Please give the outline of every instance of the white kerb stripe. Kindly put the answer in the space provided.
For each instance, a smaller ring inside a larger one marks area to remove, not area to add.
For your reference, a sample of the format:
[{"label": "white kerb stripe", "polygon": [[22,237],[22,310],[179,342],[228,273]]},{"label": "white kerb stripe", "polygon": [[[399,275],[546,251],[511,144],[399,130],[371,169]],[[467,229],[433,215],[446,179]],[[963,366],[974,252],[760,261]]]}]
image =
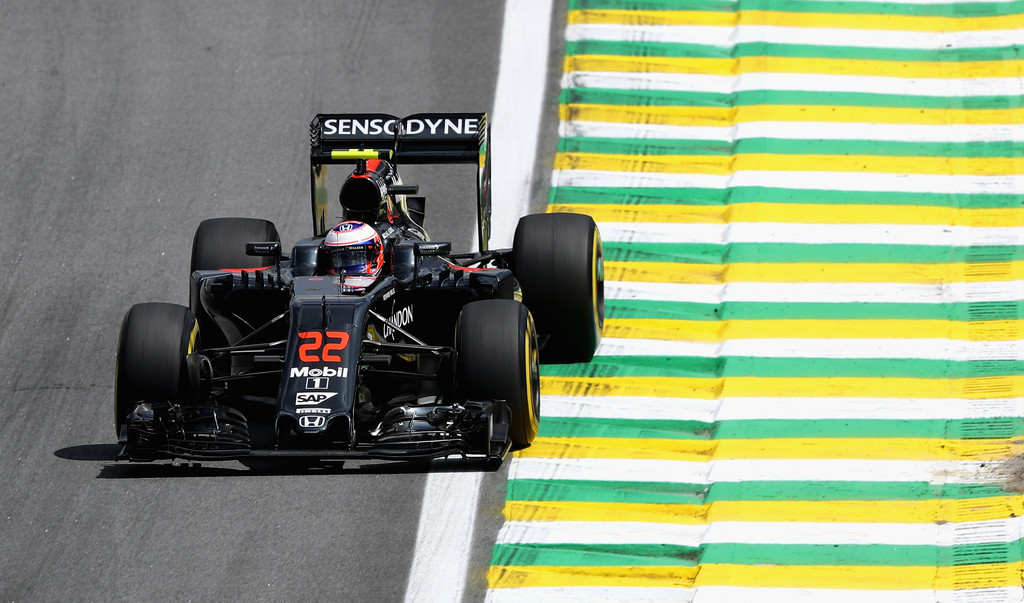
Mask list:
[{"label": "white kerb stripe", "polygon": [[943,303],[1009,301],[1024,301],[1024,281],[958,282],[938,284],[875,283],[798,283],[734,282],[723,285],[713,284],[683,284],[648,282],[605,281],[605,300],[645,300],[715,304],[734,302],[805,303]]},{"label": "white kerb stripe", "polygon": [[772,44],[854,47],[867,48],[940,50],[1012,47],[1024,38],[1024,30],[1017,29],[973,31],[935,32],[775,26],[759,25],[741,25],[734,27],[686,25],[571,24],[566,28],[566,40],[572,42],[590,40],[649,43],[681,43],[731,48],[738,44],[762,42]]},{"label": "white kerb stripe", "polygon": [[646,72],[571,71],[564,74],[561,81],[563,89],[584,88],[653,91],[701,92],[725,94],[761,90],[851,93],[868,93],[896,95],[946,97],[995,96],[1019,96],[1024,90],[1024,86],[1019,79],[1011,77],[973,78],[906,78],[887,76],[844,75],[826,74],[799,74],[780,72],[750,72],[734,75]]},{"label": "white kerb stripe", "polygon": [[701,188],[720,189],[744,187],[758,187],[805,190],[813,190],[947,194],[1001,194],[1024,195],[1024,175],[1013,174],[993,175],[958,174],[911,174],[860,172],[838,172],[767,170],[743,170],[727,175],[633,171],[575,170],[562,169],[552,172],[552,186],[656,188]]},{"label": "white kerb stripe", "polygon": [[[734,243],[862,244],[883,245],[924,245],[945,247],[1024,246],[1024,227],[976,227],[942,224],[828,224],[800,222],[800,215],[794,215],[792,222],[735,222],[727,223],[701,222],[653,223],[645,222],[597,222],[603,241],[621,243],[693,243],[723,245]],[[950,208],[946,217],[951,223],[958,214]],[[827,214],[829,206],[822,206],[819,211]],[[680,196],[685,197],[686,191],[680,191]]]},{"label": "white kerb stripe", "polygon": [[546,418],[612,419],[662,421],[696,421],[710,424],[714,422],[769,419],[794,420],[860,419],[869,420],[933,420],[1000,419],[1024,416],[1024,398],[994,398],[974,400],[952,398],[946,399],[827,397],[727,397],[710,400],[682,398],[607,396],[569,396],[545,394],[542,398],[542,414]]},{"label": "white kerb stripe", "polygon": [[943,125],[921,124],[886,124],[827,122],[750,121],[727,126],[691,126],[590,121],[561,121],[559,128],[561,137],[625,138],[629,139],[714,140],[726,142],[751,138],[763,138],[803,140],[812,131],[816,140],[852,140],[928,142],[1024,142],[1024,124],[955,124]]},{"label": "white kerb stripe", "polygon": [[659,544],[694,547],[706,544],[835,545],[952,546],[1015,542],[1021,538],[1022,517],[989,521],[935,524],[926,523],[726,521],[697,524],[684,524],[661,522],[610,521],[508,521],[498,535],[498,544],[510,543],[603,545],[614,544]]}]

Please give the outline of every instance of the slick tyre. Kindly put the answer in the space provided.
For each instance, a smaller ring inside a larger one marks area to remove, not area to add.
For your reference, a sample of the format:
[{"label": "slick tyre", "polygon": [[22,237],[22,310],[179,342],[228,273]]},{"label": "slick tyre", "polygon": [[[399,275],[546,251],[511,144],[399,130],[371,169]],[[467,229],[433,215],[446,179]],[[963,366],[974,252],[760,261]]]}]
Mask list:
[{"label": "slick tyre", "polygon": [[201,222],[194,236],[191,259],[191,272],[198,270],[207,270],[249,268],[257,268],[266,266],[267,258],[245,255],[245,243],[252,242],[280,241],[280,237],[274,224],[266,220],[250,218],[228,217],[207,219]]},{"label": "slick tyre", "polygon": [[458,354],[456,380],[459,397],[465,400],[504,400],[510,412],[509,435],[514,448],[528,447],[537,434],[540,419],[539,360],[536,330],[529,310],[516,300],[499,300],[475,301],[464,306],[456,324],[455,347]]},{"label": "slick tyre", "polygon": [[604,284],[603,249],[599,232],[592,218],[584,214],[553,213],[528,215],[520,219],[515,233],[513,251],[513,269],[521,287],[523,300],[536,321],[538,332],[549,337],[541,353],[543,362],[582,362],[591,360],[600,341],[604,322]]},{"label": "slick tyre", "polygon": [[119,436],[129,414],[139,401],[165,401],[175,403],[194,401],[198,386],[189,375],[187,356],[199,347],[199,333],[197,321],[189,308],[170,303],[143,303],[134,305],[127,313],[122,323],[117,354],[115,381],[115,427]]}]

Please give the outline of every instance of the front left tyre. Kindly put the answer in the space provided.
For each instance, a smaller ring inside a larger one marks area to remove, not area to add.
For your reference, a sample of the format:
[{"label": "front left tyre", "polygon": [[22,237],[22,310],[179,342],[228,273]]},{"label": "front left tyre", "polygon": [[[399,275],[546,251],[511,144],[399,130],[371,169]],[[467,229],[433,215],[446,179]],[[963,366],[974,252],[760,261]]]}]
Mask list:
[{"label": "front left tyre", "polygon": [[191,310],[184,306],[167,303],[142,303],[131,306],[122,323],[117,354],[115,378],[115,427],[119,438],[130,413],[140,401],[164,401],[175,404],[194,401],[198,387],[190,377],[187,357],[199,347],[199,326]]}]

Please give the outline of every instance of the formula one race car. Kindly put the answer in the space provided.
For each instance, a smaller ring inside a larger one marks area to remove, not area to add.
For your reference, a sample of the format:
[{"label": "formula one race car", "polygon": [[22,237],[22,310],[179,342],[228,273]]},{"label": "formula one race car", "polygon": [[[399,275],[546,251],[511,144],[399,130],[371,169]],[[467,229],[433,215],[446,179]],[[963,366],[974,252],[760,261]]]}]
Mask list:
[{"label": "formula one race car", "polygon": [[[165,303],[138,303],[128,311],[121,326],[115,382],[115,424],[123,460],[148,461],[159,459],[223,460],[257,457],[304,457],[318,459],[422,459],[454,455],[498,464],[512,448],[530,446],[540,421],[539,363],[590,360],[600,339],[604,314],[602,244],[594,220],[581,214],[536,214],[519,220],[512,249],[488,249],[491,206],[489,136],[486,114],[418,114],[403,119],[381,114],[320,114],[311,123],[311,179],[313,236],[299,241],[285,255],[275,226],[270,221],[248,218],[214,218],[201,222],[193,239],[189,307]],[[425,199],[398,177],[398,164],[476,163],[479,251],[453,255],[450,243],[430,241],[424,229]],[[343,222],[330,226],[327,172],[331,163],[355,166],[339,189]]]}]

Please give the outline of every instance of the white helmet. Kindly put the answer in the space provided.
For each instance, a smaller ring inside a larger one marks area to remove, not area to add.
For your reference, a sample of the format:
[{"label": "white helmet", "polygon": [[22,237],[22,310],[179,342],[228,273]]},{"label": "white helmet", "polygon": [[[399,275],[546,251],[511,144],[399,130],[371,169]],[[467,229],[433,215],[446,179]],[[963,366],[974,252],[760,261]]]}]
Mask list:
[{"label": "white helmet", "polygon": [[333,274],[361,275],[374,277],[378,276],[383,266],[383,245],[381,237],[373,226],[359,221],[345,221],[337,225],[329,231],[325,239],[325,248],[330,259]]}]

